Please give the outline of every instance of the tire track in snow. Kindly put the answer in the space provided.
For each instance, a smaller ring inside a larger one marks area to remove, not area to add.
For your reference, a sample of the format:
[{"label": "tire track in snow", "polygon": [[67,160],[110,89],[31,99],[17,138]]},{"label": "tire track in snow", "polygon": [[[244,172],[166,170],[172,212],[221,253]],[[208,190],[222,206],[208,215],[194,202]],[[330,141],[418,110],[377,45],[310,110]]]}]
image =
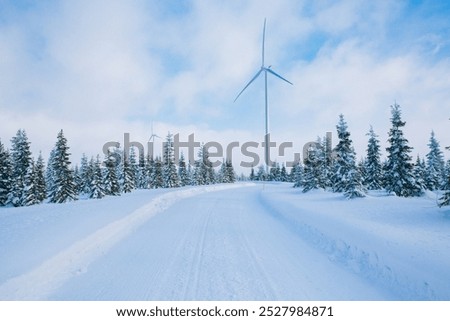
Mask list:
[{"label": "tire track in snow", "polygon": [[89,265],[99,257],[110,251],[112,247],[154,216],[164,211],[179,200],[195,196],[204,193],[248,186],[253,186],[253,184],[237,184],[235,185],[218,185],[184,189],[166,193],[153,199],[153,200],[124,217],[107,225],[52,257],[31,271],[8,280],[0,286],[0,300],[41,300],[45,299],[69,279],[87,271]]}]

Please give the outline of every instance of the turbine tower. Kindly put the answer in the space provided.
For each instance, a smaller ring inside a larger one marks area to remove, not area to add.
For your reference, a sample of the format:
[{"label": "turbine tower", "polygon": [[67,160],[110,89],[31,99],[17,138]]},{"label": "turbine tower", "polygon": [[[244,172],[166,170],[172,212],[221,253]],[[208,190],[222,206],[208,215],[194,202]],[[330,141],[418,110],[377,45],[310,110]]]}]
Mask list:
[{"label": "turbine tower", "polygon": [[155,138],[161,138],[161,137],[155,134],[154,135],[153,128],[153,122],[152,120],[151,127],[151,135],[148,141],[152,143],[151,147],[152,149],[151,153],[151,157],[154,158],[154,144]]},{"label": "turbine tower", "polygon": [[270,157],[269,152],[269,131],[268,108],[268,100],[267,77],[268,73],[269,73],[286,82],[292,85],[292,83],[275,72],[271,68],[271,66],[265,67],[265,39],[266,19],[264,19],[263,33],[262,46],[262,61],[261,66],[259,70],[256,74],[239,93],[235,99],[234,102],[238,99],[241,94],[247,89],[254,80],[258,78],[261,73],[264,72],[265,90],[265,150],[265,161],[266,173],[268,173],[268,167],[272,164],[269,164]]}]

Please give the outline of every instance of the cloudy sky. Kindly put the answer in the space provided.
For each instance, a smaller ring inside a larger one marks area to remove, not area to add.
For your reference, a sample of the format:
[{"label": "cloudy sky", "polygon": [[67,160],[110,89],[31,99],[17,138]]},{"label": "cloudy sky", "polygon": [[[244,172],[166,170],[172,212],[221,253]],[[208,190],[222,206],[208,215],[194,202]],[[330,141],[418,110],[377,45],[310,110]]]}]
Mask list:
[{"label": "cloudy sky", "polygon": [[[192,132],[199,142],[218,141],[225,145],[230,142],[262,141],[264,132],[264,82],[262,76],[233,104],[234,98],[260,67],[263,20],[267,18],[266,41],[266,62],[277,72],[293,82],[291,86],[273,77],[269,77],[270,127],[273,142],[294,142],[292,152],[301,152],[303,145],[330,131],[336,144],[335,126],[340,113],[344,114],[359,157],[364,156],[370,124],[378,134],[384,149],[389,128],[390,107],[395,101],[402,106],[406,137],[414,148],[414,155],[426,155],[430,133],[433,129],[442,147],[450,144],[450,3],[445,1],[327,1],[287,0],[267,1],[255,0],[205,1],[145,0],[140,1],[98,0],[56,1],[0,0],[0,138],[7,147],[19,128],[26,129],[34,153],[43,152],[45,159],[55,142],[58,131],[63,128],[69,142],[74,162],[79,162],[82,151],[89,155],[102,154],[102,146],[109,141],[123,142],[123,133],[130,133],[131,139],[146,144],[153,121],[155,134],[179,133],[182,141]],[[289,161],[274,152],[272,158],[281,161]],[[241,158],[236,150],[235,161]]]}]

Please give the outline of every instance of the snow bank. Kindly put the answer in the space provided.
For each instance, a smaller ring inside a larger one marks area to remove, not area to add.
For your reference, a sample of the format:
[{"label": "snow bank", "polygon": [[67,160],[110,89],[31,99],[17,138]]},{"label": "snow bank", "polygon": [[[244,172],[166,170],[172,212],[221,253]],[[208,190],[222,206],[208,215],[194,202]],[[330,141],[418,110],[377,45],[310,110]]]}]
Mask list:
[{"label": "snow bank", "polygon": [[327,254],[329,259],[342,265],[357,274],[385,288],[402,300],[450,300],[450,255],[450,220],[443,210],[437,208],[433,199],[428,195],[421,198],[401,198],[376,194],[363,199],[347,200],[341,195],[316,190],[305,194],[289,186],[273,188],[268,187],[261,194],[261,202],[270,209],[273,215],[315,248]]}]

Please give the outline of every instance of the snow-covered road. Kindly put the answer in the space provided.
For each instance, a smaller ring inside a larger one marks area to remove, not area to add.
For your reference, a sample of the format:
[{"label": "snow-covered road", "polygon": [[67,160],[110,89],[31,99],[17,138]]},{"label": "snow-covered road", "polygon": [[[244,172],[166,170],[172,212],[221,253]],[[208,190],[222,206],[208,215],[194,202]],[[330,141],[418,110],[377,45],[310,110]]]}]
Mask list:
[{"label": "snow-covered road", "polygon": [[[64,233],[51,226],[46,227],[55,234],[49,236],[44,229],[35,235],[37,242],[45,247],[47,242],[49,247],[59,239],[67,246],[44,255],[35,254],[27,269],[5,278],[5,274],[12,274],[12,265],[0,269],[0,299],[103,300],[369,300],[398,299],[394,292],[381,282],[353,270],[313,243],[308,235],[301,235],[304,230],[293,227],[287,216],[281,216],[289,202],[270,201],[279,190],[290,191],[286,185],[262,185],[244,184],[181,189],[155,193],[141,193],[137,207],[126,201],[126,195],[115,206],[117,214],[111,208],[111,217],[101,215],[95,206],[96,202],[91,202],[94,210],[78,213],[80,222],[91,218],[97,227],[91,229],[88,234],[72,216],[77,214],[76,207],[63,219],[52,223],[57,227],[69,219],[72,223],[72,229],[79,232]],[[19,246],[0,240],[0,251],[15,250],[27,253],[27,242]],[[27,235],[27,227],[17,228],[16,219],[6,216],[22,234]],[[302,217],[302,209],[295,209],[297,217]],[[117,197],[98,201],[106,204]],[[279,204],[280,213],[272,207]],[[146,204],[141,199],[150,196]],[[66,241],[69,235],[73,242]]]}]

